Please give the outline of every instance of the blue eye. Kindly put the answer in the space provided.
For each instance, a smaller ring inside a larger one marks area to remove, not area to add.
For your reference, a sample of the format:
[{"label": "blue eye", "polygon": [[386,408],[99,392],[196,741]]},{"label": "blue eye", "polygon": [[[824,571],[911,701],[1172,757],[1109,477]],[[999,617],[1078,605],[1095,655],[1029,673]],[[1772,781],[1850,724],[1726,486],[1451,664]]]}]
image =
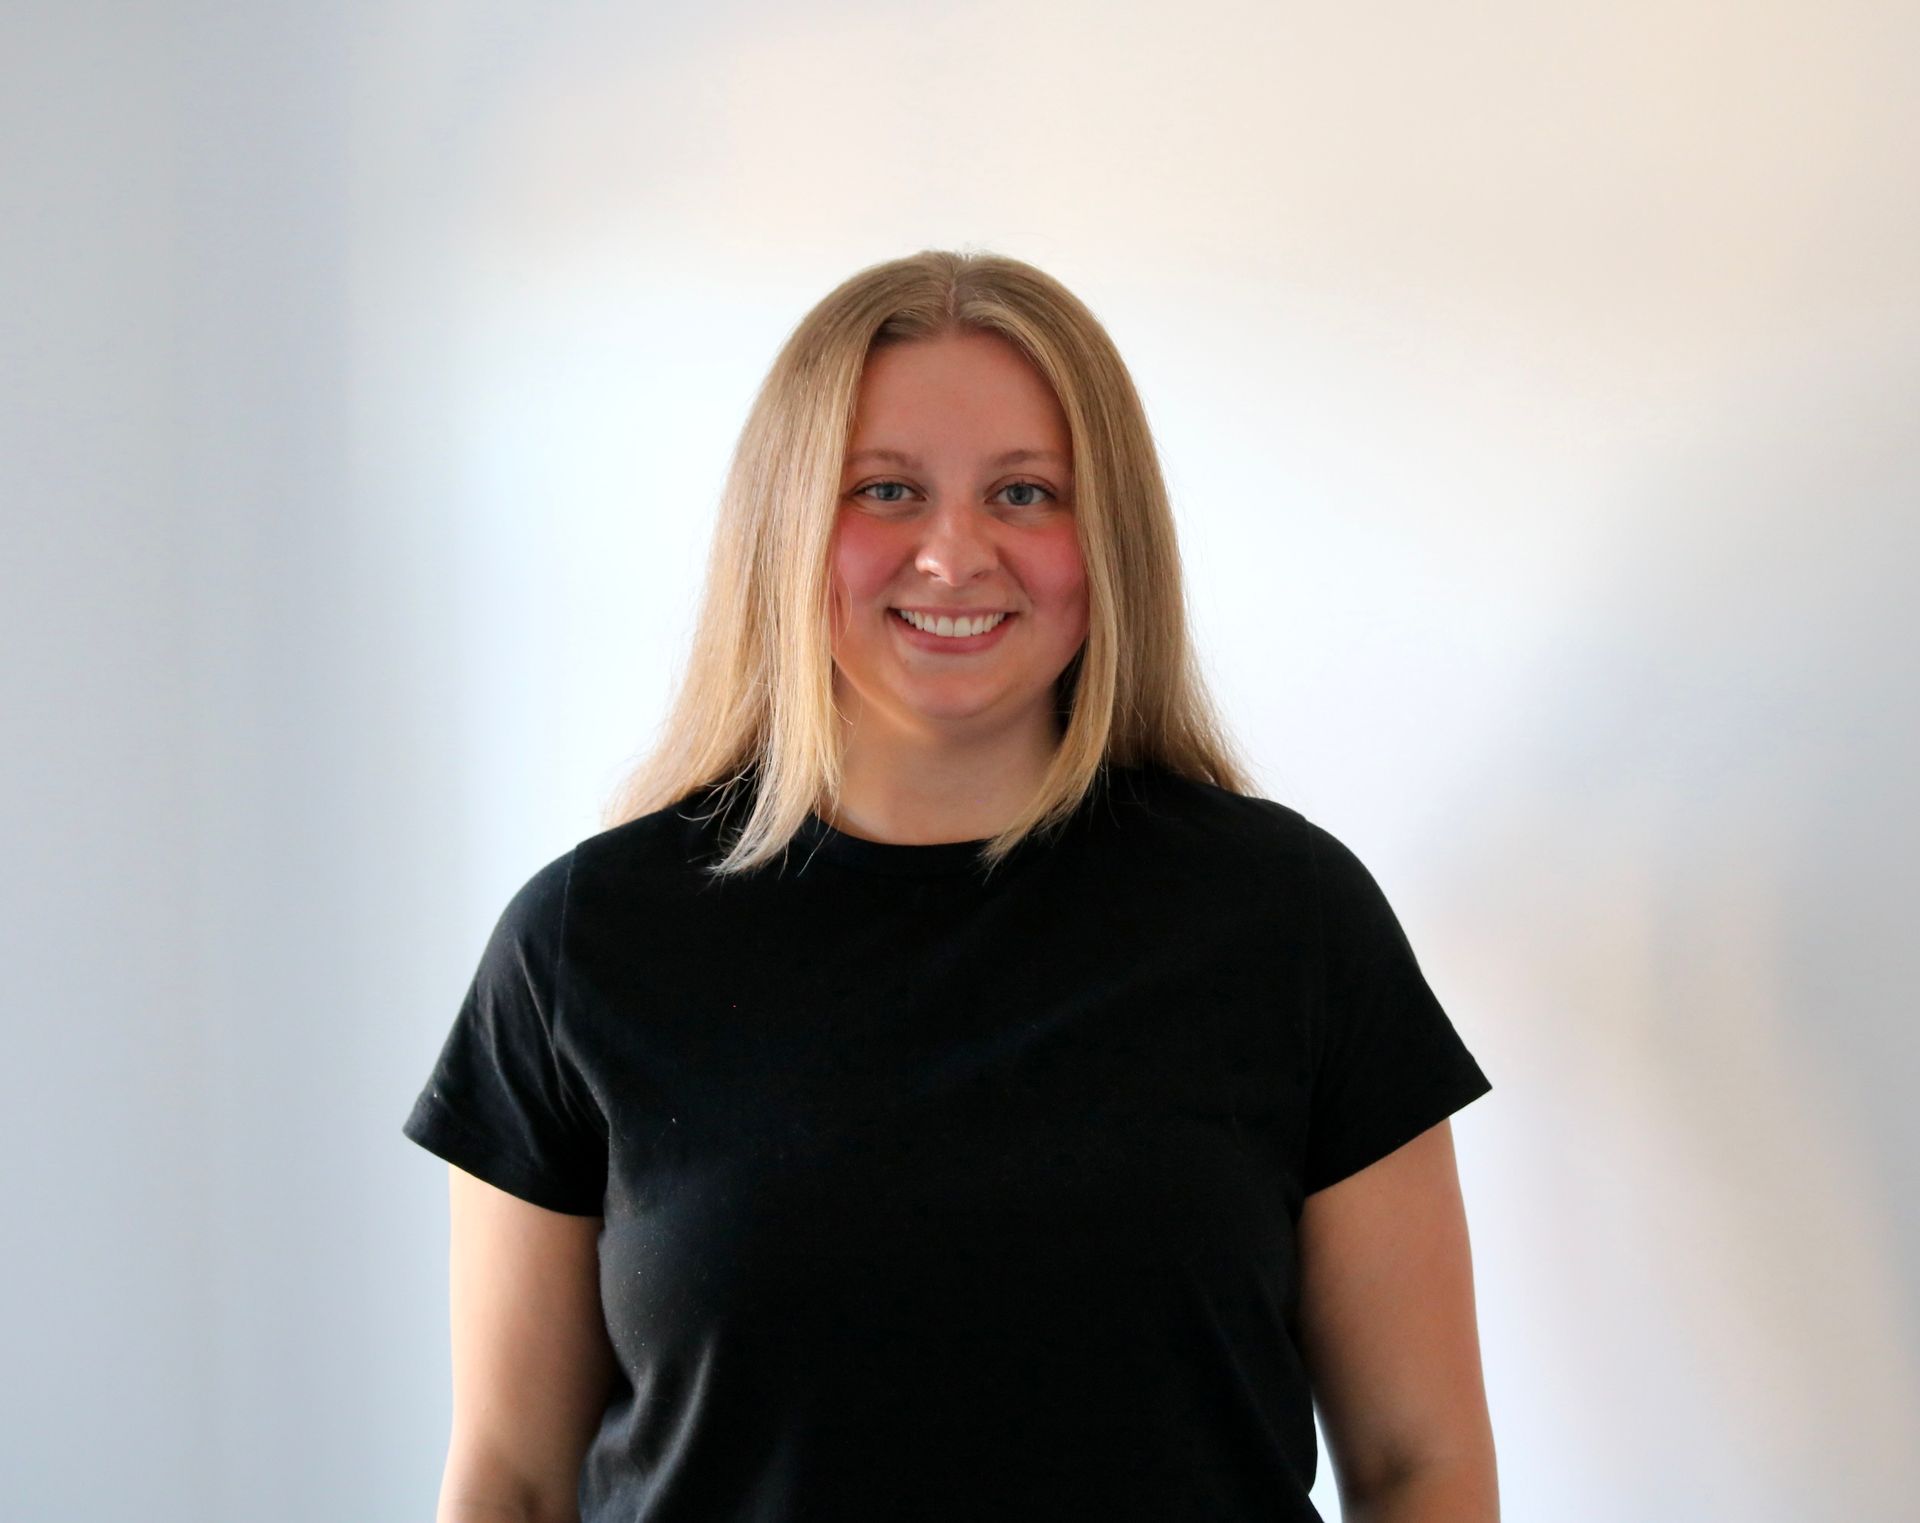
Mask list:
[{"label": "blue eye", "polygon": [[[1023,489],[1039,492],[1051,499],[1056,495],[1049,489],[1039,483],[1024,481],[1016,481],[1003,488],[1002,492]],[[1014,506],[1038,506],[1038,502],[1023,502],[1012,504]]]},{"label": "blue eye", "polygon": [[[1001,488],[1000,493],[1023,490],[1041,493],[1048,499],[1058,501],[1057,495],[1052,489],[1038,482],[1026,481],[1014,481]],[[870,483],[858,489],[853,495],[858,496],[865,495],[881,488],[907,488],[907,483],[897,480],[887,479]],[[1008,505],[1015,507],[1039,507],[1038,501],[1019,501]],[[872,499],[890,505],[901,503],[904,499],[897,497]]]}]

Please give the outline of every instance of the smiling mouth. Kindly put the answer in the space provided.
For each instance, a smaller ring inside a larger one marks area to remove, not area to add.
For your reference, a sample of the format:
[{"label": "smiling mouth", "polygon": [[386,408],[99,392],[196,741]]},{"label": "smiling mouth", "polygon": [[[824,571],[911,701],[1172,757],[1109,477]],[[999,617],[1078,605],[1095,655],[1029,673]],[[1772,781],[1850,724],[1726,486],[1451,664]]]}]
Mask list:
[{"label": "smiling mouth", "polygon": [[910,610],[894,608],[892,614],[911,627],[923,633],[954,639],[968,638],[989,632],[1016,615],[1009,612],[983,613],[970,618],[956,618],[944,615],[933,617]]}]

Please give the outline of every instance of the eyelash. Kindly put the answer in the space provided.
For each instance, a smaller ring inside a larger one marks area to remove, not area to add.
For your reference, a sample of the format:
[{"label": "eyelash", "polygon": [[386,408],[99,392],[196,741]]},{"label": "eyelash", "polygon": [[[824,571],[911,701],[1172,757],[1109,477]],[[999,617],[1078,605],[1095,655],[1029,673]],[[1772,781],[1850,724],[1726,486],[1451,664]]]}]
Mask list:
[{"label": "eyelash", "polygon": [[[1004,484],[999,490],[1003,492],[1017,486],[1029,487],[1045,494],[1047,498],[1056,503],[1060,501],[1059,495],[1046,485],[1035,481],[1020,480]],[[859,497],[875,487],[897,485],[911,489],[908,483],[895,479],[883,479],[864,484],[851,495]],[[1016,508],[1030,508],[1040,506],[1039,502],[1007,505]],[[900,506],[900,499],[879,502],[883,506]]]}]

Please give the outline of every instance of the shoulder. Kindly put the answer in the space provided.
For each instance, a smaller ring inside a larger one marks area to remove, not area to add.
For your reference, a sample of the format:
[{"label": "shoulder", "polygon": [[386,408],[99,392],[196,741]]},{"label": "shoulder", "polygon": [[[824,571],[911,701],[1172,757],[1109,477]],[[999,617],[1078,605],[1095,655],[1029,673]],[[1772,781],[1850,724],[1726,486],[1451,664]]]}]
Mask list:
[{"label": "shoulder", "polygon": [[495,942],[518,946],[548,942],[556,938],[564,916],[575,850],[569,849],[538,868],[514,890],[500,914],[494,935]]},{"label": "shoulder", "polygon": [[1304,861],[1313,827],[1299,811],[1277,800],[1258,795],[1236,793],[1201,779],[1188,777],[1156,765],[1113,769],[1109,790],[1111,816],[1124,830],[1152,839],[1157,848],[1218,858],[1272,858],[1275,854]]},{"label": "shoulder", "polygon": [[565,918],[569,902],[613,887],[631,892],[649,885],[674,886],[686,881],[711,845],[715,829],[714,789],[702,789],[668,806],[590,834],[534,871],[515,892],[505,912],[518,927],[552,926]]},{"label": "shoulder", "polygon": [[1122,840],[1171,864],[1186,863],[1196,872],[1217,872],[1240,880],[1251,875],[1298,890],[1336,908],[1372,906],[1380,891],[1365,864],[1340,837],[1288,804],[1262,795],[1236,793],[1204,780],[1184,776],[1157,765],[1113,768],[1104,813],[1119,827]]},{"label": "shoulder", "polygon": [[710,786],[695,790],[669,805],[602,830],[579,841],[571,852],[570,902],[577,906],[612,900],[631,905],[657,895],[675,899],[705,883],[704,865],[718,854],[720,833],[738,809],[728,810],[719,788]]}]

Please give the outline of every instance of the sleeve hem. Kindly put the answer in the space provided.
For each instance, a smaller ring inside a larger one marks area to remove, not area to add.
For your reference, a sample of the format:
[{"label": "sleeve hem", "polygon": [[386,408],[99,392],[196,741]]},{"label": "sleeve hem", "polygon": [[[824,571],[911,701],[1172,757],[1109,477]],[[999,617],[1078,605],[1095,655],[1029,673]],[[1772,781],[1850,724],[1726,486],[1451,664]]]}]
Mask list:
[{"label": "sleeve hem", "polygon": [[594,1198],[558,1182],[547,1171],[504,1149],[428,1096],[417,1104],[402,1127],[403,1135],[437,1157],[527,1202],[561,1214],[597,1217],[604,1214],[604,1191]]},{"label": "sleeve hem", "polygon": [[1398,1114],[1388,1122],[1350,1142],[1346,1147],[1302,1176],[1302,1195],[1310,1195],[1341,1181],[1378,1162],[1492,1090],[1492,1083],[1477,1067],[1448,1088],[1434,1094],[1426,1106]]}]

